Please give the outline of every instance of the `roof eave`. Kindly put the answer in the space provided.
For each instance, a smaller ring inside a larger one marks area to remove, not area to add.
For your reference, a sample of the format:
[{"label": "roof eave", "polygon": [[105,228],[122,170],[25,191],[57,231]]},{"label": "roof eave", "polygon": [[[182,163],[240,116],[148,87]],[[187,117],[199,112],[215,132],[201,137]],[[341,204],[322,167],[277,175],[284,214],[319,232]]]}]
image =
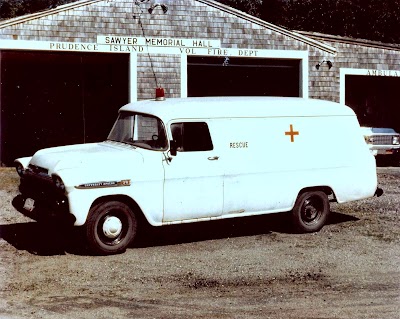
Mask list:
[{"label": "roof eave", "polygon": [[59,6],[55,8],[41,11],[6,20],[0,22],[0,29],[19,24],[44,17],[46,17],[55,14],[84,6],[89,5],[93,3],[104,1],[105,0],[82,0],[78,1]]},{"label": "roof eave", "polygon": [[296,40],[334,55],[337,53],[337,49],[334,47],[318,41],[314,39],[289,30],[284,28],[265,21],[249,14],[218,2],[214,0],[195,0],[197,1],[218,9],[225,12],[232,14],[268,29],[282,34]]},{"label": "roof eave", "polygon": [[304,31],[294,31],[299,34],[300,34],[320,40],[325,41],[350,44],[384,49],[395,50],[400,50],[400,45],[398,44],[387,43],[365,39],[358,38],[354,38],[343,36],[327,34],[320,33],[316,32]]}]

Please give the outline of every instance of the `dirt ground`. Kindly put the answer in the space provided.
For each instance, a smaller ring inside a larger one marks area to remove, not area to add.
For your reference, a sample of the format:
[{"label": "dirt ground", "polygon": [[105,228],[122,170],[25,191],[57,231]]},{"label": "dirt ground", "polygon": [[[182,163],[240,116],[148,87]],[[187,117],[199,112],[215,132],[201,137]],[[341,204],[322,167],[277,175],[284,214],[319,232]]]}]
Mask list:
[{"label": "dirt ground", "polygon": [[320,232],[312,234],[293,234],[286,225],[285,216],[279,215],[239,219],[151,229],[123,254],[104,257],[89,256],[78,237],[71,236],[69,231],[39,224],[17,212],[11,205],[11,199],[15,196],[18,182],[14,170],[2,168],[0,175],[0,318],[155,318],[159,319],[200,318],[341,318],[345,319],[354,318],[400,318],[400,169],[378,168],[380,186],[386,191],[382,197],[342,205],[332,204],[330,221]]}]

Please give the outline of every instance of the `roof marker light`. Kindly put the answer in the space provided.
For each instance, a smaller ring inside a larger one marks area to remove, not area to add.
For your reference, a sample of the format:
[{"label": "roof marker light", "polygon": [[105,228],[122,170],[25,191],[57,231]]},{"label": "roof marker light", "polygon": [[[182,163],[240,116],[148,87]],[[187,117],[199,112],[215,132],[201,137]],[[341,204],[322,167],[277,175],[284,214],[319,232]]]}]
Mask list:
[{"label": "roof marker light", "polygon": [[156,88],[156,96],[155,100],[158,101],[164,101],[165,99],[165,95],[164,88],[160,87],[158,88]]}]

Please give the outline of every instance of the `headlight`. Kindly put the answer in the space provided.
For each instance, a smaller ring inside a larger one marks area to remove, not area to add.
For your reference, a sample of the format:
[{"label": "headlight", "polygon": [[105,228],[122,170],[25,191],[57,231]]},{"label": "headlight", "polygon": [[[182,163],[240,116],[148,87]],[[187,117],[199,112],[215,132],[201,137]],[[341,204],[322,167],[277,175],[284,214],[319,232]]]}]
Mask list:
[{"label": "headlight", "polygon": [[52,176],[53,180],[54,184],[55,184],[56,188],[62,191],[65,191],[65,186],[62,180],[59,176],[54,175]]},{"label": "headlight", "polygon": [[16,172],[17,170],[18,175],[22,177],[23,173],[24,175],[25,169],[21,163],[17,163],[15,167],[16,167]]},{"label": "headlight", "polygon": [[374,140],[375,139],[371,136],[364,136],[364,138],[367,144],[373,144]]},{"label": "headlight", "polygon": [[400,143],[400,137],[398,136],[393,136],[392,140],[392,144],[395,145],[399,145]]}]

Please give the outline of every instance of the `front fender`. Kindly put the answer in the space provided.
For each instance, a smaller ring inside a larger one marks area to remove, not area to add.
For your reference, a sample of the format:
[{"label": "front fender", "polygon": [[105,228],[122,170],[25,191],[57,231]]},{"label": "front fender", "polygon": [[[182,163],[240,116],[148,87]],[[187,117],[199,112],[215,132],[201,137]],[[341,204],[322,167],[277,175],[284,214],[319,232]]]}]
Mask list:
[{"label": "front fender", "polygon": [[69,206],[69,212],[76,218],[74,225],[77,226],[81,226],[85,224],[87,219],[88,215],[93,203],[99,198],[109,196],[125,195],[128,196],[126,191],[122,192],[116,189],[112,190],[108,188],[100,189],[74,189],[67,194]]},{"label": "front fender", "polygon": [[21,158],[15,159],[14,164],[21,164],[25,169],[29,166],[30,160],[31,162],[32,157],[25,157]]},{"label": "front fender", "polygon": [[77,226],[81,226],[85,224],[90,210],[94,202],[100,198],[117,196],[119,197],[124,196],[136,203],[140,210],[140,212],[152,226],[158,226],[162,225],[163,209],[163,203],[162,196],[154,196],[155,192],[162,192],[162,182],[152,182],[150,183],[134,184],[128,187],[118,187],[89,189],[79,189],[75,188],[69,191],[67,196],[69,205],[69,211],[76,218],[74,225]]}]

